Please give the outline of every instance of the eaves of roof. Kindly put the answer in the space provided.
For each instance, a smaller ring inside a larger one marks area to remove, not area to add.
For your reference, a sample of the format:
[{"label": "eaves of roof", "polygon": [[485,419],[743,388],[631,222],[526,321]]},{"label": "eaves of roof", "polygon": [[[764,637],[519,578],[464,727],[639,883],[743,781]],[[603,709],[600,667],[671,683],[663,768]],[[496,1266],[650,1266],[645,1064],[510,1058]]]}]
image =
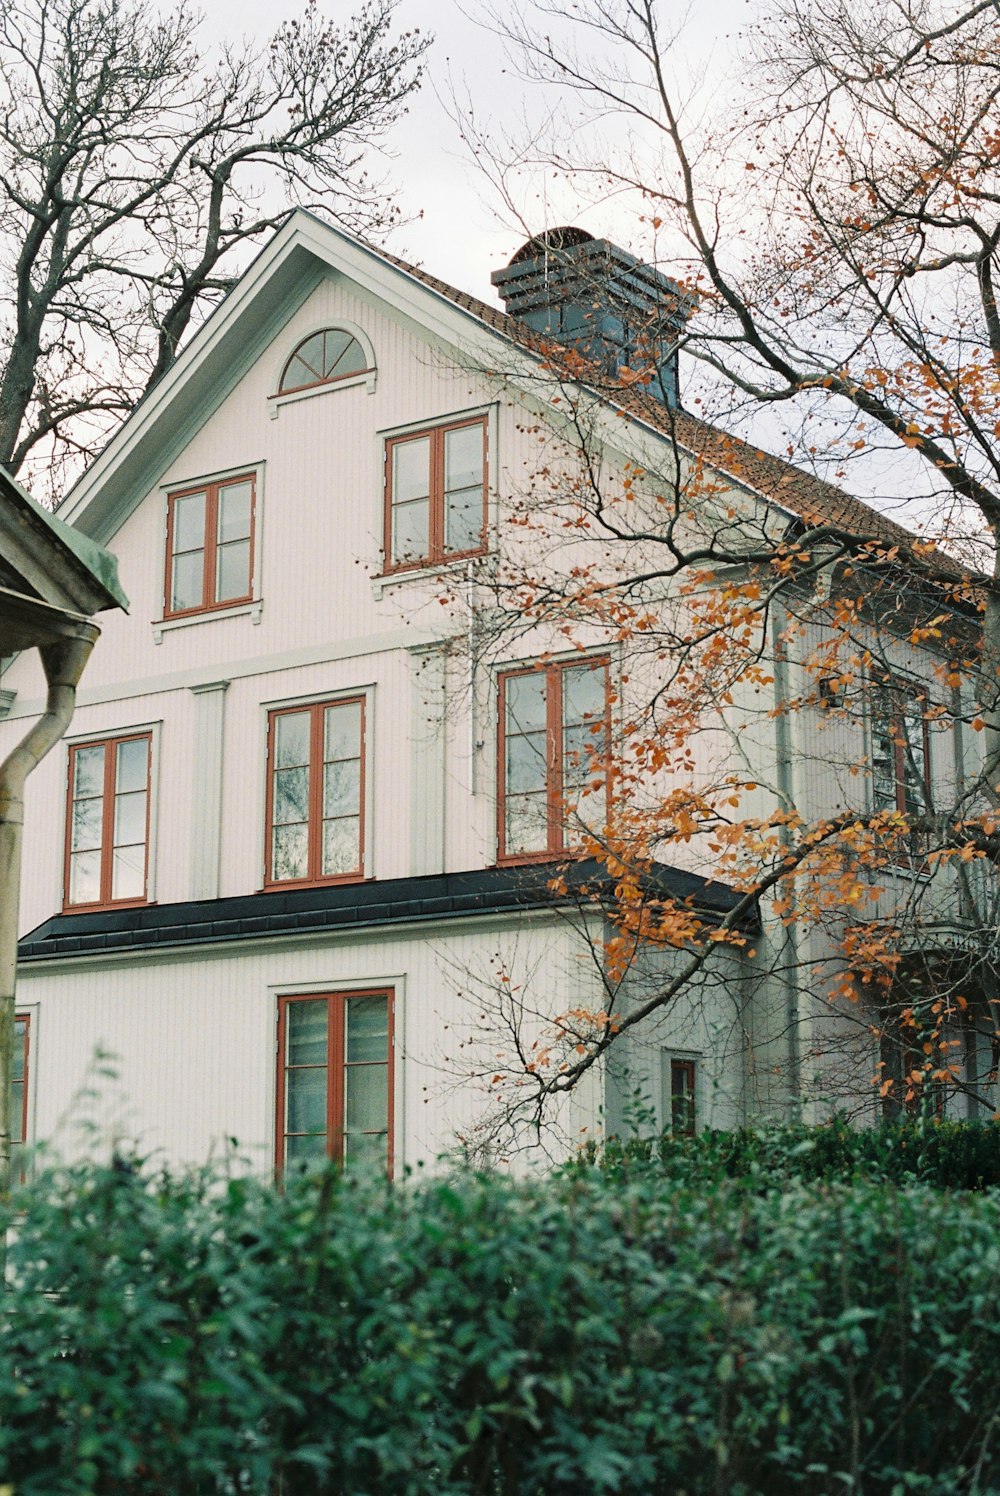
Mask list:
[{"label": "eaves of roof", "polygon": [[[234,942],[384,929],[412,924],[433,925],[461,918],[496,916],[593,903],[598,908],[611,887],[607,872],[596,861],[583,860],[559,869],[567,888],[556,893],[550,885],[556,870],[551,866],[505,867],[372,882],[260,893],[230,898],[55,916],[21,939],[18,962],[27,964],[57,959],[222,945]],[[718,922],[738,906],[742,897],[726,885],[664,866],[657,868],[649,884],[654,895],[686,902],[709,922]],[[749,909],[739,928],[756,929],[759,920],[756,908]]]}]

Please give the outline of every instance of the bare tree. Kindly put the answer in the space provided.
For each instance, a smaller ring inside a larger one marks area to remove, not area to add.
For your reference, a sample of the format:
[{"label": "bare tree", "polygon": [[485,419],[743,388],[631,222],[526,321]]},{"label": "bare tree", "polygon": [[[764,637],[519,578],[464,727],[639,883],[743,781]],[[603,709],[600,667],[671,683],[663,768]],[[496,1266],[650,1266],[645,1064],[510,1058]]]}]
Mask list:
[{"label": "bare tree", "polygon": [[10,470],[49,471],[54,492],[171,362],[186,331],[225,291],[241,265],[240,251],[278,224],[291,203],[321,206],[357,232],[376,233],[391,225],[396,212],[367,164],[418,85],[426,40],[416,32],[393,33],[393,0],[372,0],[342,27],[325,19],[313,0],[265,46],[224,46],[214,62],[204,60],[198,46],[198,18],[183,2],[163,16],[144,0],[13,0],[0,17],[0,297],[5,354],[0,362],[0,461]]},{"label": "bare tree", "polygon": [[[546,460],[519,524],[537,532],[527,565],[515,546],[493,579],[495,636],[566,637],[593,650],[599,624],[626,655],[609,816],[584,839],[605,867],[603,962],[609,1000],[513,1050],[513,1108],[534,1114],[702,980],[720,946],[747,947],[739,922],[753,905],[766,915],[756,975],[788,986],[782,1061],[791,1092],[804,1091],[809,1055],[796,1036],[809,1007],[807,1047],[838,1039],[815,1015],[831,993],[846,999],[869,1052],[882,1046],[880,1090],[903,1104],[938,1085],[991,1099],[995,1079],[1000,931],[996,923],[997,803],[1000,796],[1000,468],[999,163],[1000,17],[996,4],[913,0],[774,0],[752,30],[757,61],[727,120],[697,129],[671,81],[671,35],[655,0],[584,0],[581,5],[542,4],[505,22],[527,79],[568,90],[568,105],[508,154],[480,133],[474,143],[511,203],[525,166],[557,172],[574,196],[633,204],[633,245],[677,278],[692,309],[681,345],[710,377],[699,389],[730,391],[729,413],[764,407],[803,412],[792,462],[849,477],[853,458],[896,450],[893,502],[921,488],[904,530],[820,484],[809,497],[788,469],[682,411],[658,422],[669,438],[662,458],[623,471],[609,456],[584,388],[596,370],[552,351],[549,362],[571,420],[576,469]],[[659,896],[648,876],[657,862],[690,861],[690,847],[742,900],[719,922],[704,921],[690,902]],[[827,776],[824,803],[798,797],[780,770],[788,744],[746,756],[756,731],[808,718],[814,780]],[[602,395],[640,417],[654,369],[634,365],[603,381]],[[956,773],[931,794],[927,764],[936,737],[965,728]],[[677,953],[624,1001],[636,942]],[[995,1053],[973,1084],[955,1056],[971,1028]],[[567,567],[557,528],[594,550]],[[924,685],[907,675],[906,648],[924,652]],[[726,500],[722,471],[758,499]],[[716,744],[710,772],[699,744]]]}]

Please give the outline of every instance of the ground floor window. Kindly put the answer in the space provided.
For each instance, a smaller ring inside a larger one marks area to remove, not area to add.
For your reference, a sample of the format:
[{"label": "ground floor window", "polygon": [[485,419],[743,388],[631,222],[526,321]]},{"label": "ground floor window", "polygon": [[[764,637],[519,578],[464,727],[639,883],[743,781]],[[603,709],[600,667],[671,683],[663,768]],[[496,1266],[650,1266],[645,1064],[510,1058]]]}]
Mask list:
[{"label": "ground floor window", "polygon": [[697,1058],[692,1056],[681,1056],[665,1053],[663,1057],[663,1113],[666,1129],[677,1135],[694,1136],[699,1122],[697,1112]]},{"label": "ground floor window", "polygon": [[292,995],[278,999],[277,1165],[279,1172],[330,1158],[346,1166],[375,1166],[391,1173],[393,1146],[393,992],[383,990]]}]

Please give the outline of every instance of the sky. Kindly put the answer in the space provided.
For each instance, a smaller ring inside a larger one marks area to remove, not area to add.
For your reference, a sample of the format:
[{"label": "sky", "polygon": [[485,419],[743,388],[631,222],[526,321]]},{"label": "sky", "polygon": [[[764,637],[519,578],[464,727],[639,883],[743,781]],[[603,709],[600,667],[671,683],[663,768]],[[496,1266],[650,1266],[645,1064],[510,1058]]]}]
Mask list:
[{"label": "sky", "polygon": [[[489,281],[490,271],[506,263],[525,238],[522,228],[508,219],[484,175],[469,156],[445,104],[452,91],[472,97],[479,118],[501,126],[517,120],[527,88],[514,73],[498,39],[471,19],[471,7],[451,0],[400,0],[397,14],[402,26],[431,32],[436,39],[428,57],[428,78],[394,140],[396,158],[387,169],[398,185],[398,202],[409,221],[393,235],[387,247],[450,283],[485,300],[495,300]],[[693,1],[673,62],[683,81],[702,79],[704,88],[721,87],[727,66],[739,49],[733,38],[752,12],[746,0]],[[301,12],[301,0],[218,0],[205,17],[204,33],[207,38],[251,36],[265,41],[282,21]],[[574,221],[628,245],[627,221],[594,223],[572,203],[550,201],[545,188],[527,212],[541,220]],[[319,0],[322,9],[338,22],[350,13],[350,0]],[[666,0],[672,17],[683,13],[676,0]],[[540,221],[530,224],[534,233],[552,223]]]}]

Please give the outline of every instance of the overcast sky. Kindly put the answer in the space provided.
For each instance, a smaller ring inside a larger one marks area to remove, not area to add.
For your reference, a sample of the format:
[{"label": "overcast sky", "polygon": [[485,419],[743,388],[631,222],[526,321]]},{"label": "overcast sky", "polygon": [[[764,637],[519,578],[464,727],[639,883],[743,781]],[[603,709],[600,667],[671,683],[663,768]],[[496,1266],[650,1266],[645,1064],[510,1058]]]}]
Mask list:
[{"label": "overcast sky", "polygon": [[[394,140],[397,157],[389,169],[399,187],[399,201],[405,215],[414,220],[395,234],[388,247],[462,289],[491,300],[490,271],[506,262],[525,237],[519,227],[506,220],[484,177],[470,160],[442,101],[455,89],[470,95],[482,120],[507,125],[519,115],[526,87],[510,70],[499,41],[467,16],[477,0],[461,7],[452,0],[400,0],[398,15],[402,25],[432,32],[436,39],[428,59],[428,80]],[[694,0],[672,62],[682,81],[702,79],[708,92],[721,86],[733,56],[738,54],[738,32],[753,12],[746,0]],[[265,40],[283,20],[301,12],[301,0],[219,0],[206,16],[206,34],[234,38],[247,34]],[[568,218],[628,244],[628,221],[617,224],[612,209],[599,224],[564,199],[551,200],[546,188],[527,210],[534,232]],[[340,23],[350,12],[350,0],[319,0],[322,9]],[[683,16],[683,7],[672,0],[663,0],[673,22]]]}]

